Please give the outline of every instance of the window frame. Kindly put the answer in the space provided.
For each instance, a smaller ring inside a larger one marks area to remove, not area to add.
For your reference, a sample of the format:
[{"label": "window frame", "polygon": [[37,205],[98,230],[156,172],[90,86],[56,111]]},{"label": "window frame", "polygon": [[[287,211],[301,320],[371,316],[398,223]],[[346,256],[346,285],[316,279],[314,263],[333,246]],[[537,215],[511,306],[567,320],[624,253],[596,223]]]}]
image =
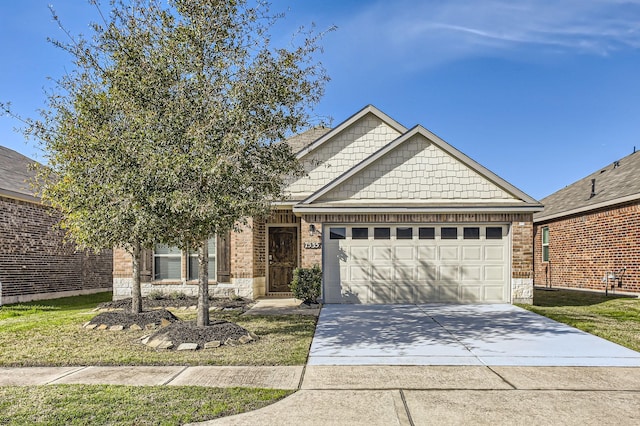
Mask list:
[{"label": "window frame", "polygon": [[[197,257],[197,251],[187,250],[180,250],[175,246],[169,246],[165,244],[155,244],[152,253],[152,282],[159,283],[173,283],[177,282],[188,283],[197,283],[199,277],[191,278],[190,273],[190,260]],[[180,269],[179,276],[175,277],[159,278],[157,276],[156,258],[180,258]],[[209,263],[212,259],[214,263],[213,270],[209,269],[209,283],[217,283],[217,236],[213,236],[208,240],[213,242],[213,250],[209,246]],[[157,253],[156,246],[161,245],[167,246],[169,253]]]},{"label": "window frame", "polygon": [[549,253],[550,255],[549,249],[550,237],[549,226],[545,226],[541,228],[541,245],[542,249],[541,252],[542,258],[542,262],[549,262]]}]

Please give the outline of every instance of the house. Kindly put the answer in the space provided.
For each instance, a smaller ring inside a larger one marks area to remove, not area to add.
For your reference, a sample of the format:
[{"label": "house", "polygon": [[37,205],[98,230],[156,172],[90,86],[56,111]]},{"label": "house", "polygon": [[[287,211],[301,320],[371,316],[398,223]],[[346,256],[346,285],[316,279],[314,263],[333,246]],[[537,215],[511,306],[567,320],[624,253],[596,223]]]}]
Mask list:
[{"label": "house", "polygon": [[[271,216],[263,220],[252,218],[243,230],[210,240],[211,294],[234,294],[254,298],[263,296],[290,295],[288,287],[295,267],[321,266],[323,270],[322,298],[325,303],[419,303],[428,302],[531,303],[533,288],[533,213],[541,210],[541,204],[451,146],[422,126],[408,129],[373,106],[367,106],[332,129],[316,128],[288,140],[306,170],[306,176],[289,183],[289,198],[274,204]],[[143,259],[143,294],[158,290],[197,294],[195,255],[159,245]],[[131,292],[131,259],[121,250],[116,250],[114,257],[114,298],[130,297]]]},{"label": "house", "polygon": [[34,177],[34,172],[28,168],[34,161],[10,149],[0,146],[0,305],[12,303],[107,291],[112,289],[112,251],[108,250],[98,254],[78,252],[73,244],[65,243],[62,232],[57,226],[59,218],[51,208],[45,205],[31,191],[27,182]]},{"label": "house", "polygon": [[633,153],[604,167],[543,199],[544,211],[534,214],[534,246],[535,284],[539,286],[605,290],[612,290],[620,292],[640,292],[640,153],[636,153],[635,148]]}]

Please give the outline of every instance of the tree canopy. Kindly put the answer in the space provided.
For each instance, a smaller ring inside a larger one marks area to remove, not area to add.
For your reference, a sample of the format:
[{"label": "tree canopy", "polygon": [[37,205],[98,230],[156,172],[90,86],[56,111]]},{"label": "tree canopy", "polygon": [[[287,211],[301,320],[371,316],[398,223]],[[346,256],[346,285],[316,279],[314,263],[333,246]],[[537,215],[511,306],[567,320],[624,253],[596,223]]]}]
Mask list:
[{"label": "tree canopy", "polygon": [[161,242],[185,248],[198,248],[210,236],[229,230],[244,218],[265,213],[272,201],[282,199],[286,178],[302,171],[288,145],[281,142],[286,136],[310,126],[312,108],[319,100],[328,77],[316,58],[322,33],[300,32],[289,47],[273,48],[269,31],[280,15],[270,15],[267,3],[242,0],[169,0],[167,5],[159,0],[110,0],[110,12],[105,15],[98,0],[89,0],[99,10],[102,21],[92,25],[92,37],[74,36],[53,43],[71,54],[74,68],[57,82],[55,90],[47,96],[47,105],[38,119],[28,121],[24,133],[41,141],[49,163],[38,176],[41,198],[62,212],[62,225],[79,246],[97,249],[122,246],[138,257],[140,249]]}]

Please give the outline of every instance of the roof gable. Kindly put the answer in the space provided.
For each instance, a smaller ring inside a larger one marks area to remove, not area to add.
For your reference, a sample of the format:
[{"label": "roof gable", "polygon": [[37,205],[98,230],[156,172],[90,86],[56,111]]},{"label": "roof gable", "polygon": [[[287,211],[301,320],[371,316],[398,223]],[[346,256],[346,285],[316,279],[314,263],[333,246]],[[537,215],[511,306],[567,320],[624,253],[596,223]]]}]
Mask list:
[{"label": "roof gable", "polygon": [[[534,221],[538,222],[609,206],[640,199],[640,153],[635,152],[606,166],[562,189],[546,197],[541,201],[545,206],[543,211],[534,215]],[[592,196],[592,185],[595,193]]]},{"label": "roof gable", "polygon": [[287,190],[293,200],[302,200],[350,169],[399,136],[407,129],[373,106],[369,105],[300,151],[297,155],[303,166],[307,175],[290,183]]},{"label": "roof gable", "polygon": [[412,207],[459,207],[502,206],[540,208],[539,203],[535,200],[466,156],[423,127],[416,126],[308,197],[298,206],[345,205]]}]

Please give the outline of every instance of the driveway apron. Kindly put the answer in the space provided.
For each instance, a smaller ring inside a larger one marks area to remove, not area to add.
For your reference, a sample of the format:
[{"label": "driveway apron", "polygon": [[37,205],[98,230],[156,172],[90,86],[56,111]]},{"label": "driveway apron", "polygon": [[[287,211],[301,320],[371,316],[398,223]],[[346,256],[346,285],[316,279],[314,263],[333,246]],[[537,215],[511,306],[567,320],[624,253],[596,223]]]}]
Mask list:
[{"label": "driveway apron", "polygon": [[640,366],[640,353],[631,350],[518,307],[507,304],[473,304],[467,305],[445,304],[426,304],[422,305],[325,305],[321,312],[309,355],[308,365],[477,365],[500,366]]}]

